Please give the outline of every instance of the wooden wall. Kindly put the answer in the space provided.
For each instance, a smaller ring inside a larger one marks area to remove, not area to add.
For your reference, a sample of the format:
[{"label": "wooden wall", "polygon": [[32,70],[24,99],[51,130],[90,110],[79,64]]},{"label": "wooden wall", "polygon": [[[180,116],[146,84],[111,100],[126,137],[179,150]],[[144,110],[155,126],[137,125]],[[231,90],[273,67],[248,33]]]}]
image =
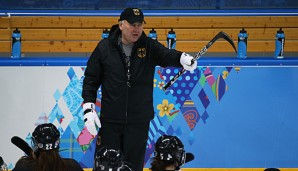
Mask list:
[{"label": "wooden wall", "polygon": [[[152,27],[157,31],[159,41],[165,45],[166,36],[169,30],[173,28],[177,35],[177,43],[176,48],[182,51],[189,52],[197,52],[216,35],[219,31],[223,31],[229,34],[237,46],[237,35],[243,26],[248,32],[248,52],[273,52],[275,47],[275,33],[281,26],[285,32],[286,39],[285,48],[285,52],[298,52],[298,16],[212,16],[208,17],[204,16],[190,17],[186,16],[170,17],[145,17],[147,24],[144,25],[144,30],[147,35]],[[13,16],[9,17],[0,17],[0,52],[11,52],[11,38],[12,32],[16,27],[21,31],[22,37],[22,52],[92,52],[100,39],[103,29],[109,28],[118,21],[118,17],[91,16]],[[208,52],[232,52],[233,48],[227,48],[228,44],[224,41],[219,41],[208,50]]]}]

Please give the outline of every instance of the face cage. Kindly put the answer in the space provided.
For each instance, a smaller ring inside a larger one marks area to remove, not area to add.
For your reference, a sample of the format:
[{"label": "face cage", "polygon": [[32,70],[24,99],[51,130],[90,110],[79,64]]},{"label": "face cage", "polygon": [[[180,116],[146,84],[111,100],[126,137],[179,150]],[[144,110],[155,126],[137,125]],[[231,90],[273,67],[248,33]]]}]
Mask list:
[{"label": "face cage", "polygon": [[[94,170],[101,171],[106,171],[104,170],[112,171],[110,170],[115,171],[119,169],[117,168],[121,168],[123,164],[122,160],[121,162],[120,160],[121,164],[119,166],[118,162],[120,161],[114,159],[110,160],[112,159],[107,158],[102,161],[100,158],[102,157],[102,156],[100,157],[96,157],[94,167],[95,167]],[[96,168],[98,169],[95,169]]]},{"label": "face cage", "polygon": [[[177,162],[178,164],[179,170],[185,163],[186,159],[186,155],[185,151],[181,148],[178,149],[178,150],[174,152],[172,150],[168,150],[162,149],[164,150],[160,150],[161,152],[154,151],[154,155],[155,157],[159,157],[161,160]],[[170,155],[170,159],[169,157]]]},{"label": "face cage", "polygon": [[105,166],[97,164],[96,163],[96,168],[95,166],[94,171],[133,171],[128,165],[124,163],[122,166],[115,168],[111,168],[109,167],[105,168]]}]

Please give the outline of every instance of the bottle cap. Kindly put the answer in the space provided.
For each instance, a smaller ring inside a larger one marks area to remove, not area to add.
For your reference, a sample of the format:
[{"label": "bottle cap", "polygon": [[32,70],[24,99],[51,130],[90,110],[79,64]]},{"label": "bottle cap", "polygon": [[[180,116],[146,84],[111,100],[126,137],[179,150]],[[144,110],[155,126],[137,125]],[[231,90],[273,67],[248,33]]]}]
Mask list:
[{"label": "bottle cap", "polygon": [[284,32],[281,27],[277,32],[277,33],[281,34],[285,33]]},{"label": "bottle cap", "polygon": [[13,32],[14,33],[20,33],[20,32],[17,27]]},{"label": "bottle cap", "polygon": [[103,33],[109,33],[109,31],[106,27],[104,31],[103,29]]},{"label": "bottle cap", "polygon": [[240,33],[247,33],[247,32],[243,27],[241,31],[240,29]]},{"label": "bottle cap", "polygon": [[172,27],[171,30],[167,33],[171,34],[175,34],[175,30],[174,32]]},{"label": "bottle cap", "polygon": [[150,29],[150,33],[156,33],[156,32],[153,27],[151,31]]}]

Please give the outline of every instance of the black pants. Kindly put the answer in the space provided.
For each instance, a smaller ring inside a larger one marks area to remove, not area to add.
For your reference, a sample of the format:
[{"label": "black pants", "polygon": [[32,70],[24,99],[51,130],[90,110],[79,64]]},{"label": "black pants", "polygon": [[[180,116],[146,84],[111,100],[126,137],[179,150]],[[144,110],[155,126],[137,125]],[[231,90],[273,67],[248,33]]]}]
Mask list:
[{"label": "black pants", "polygon": [[104,146],[112,148],[119,149],[123,152],[124,160],[129,163],[133,167],[134,171],[142,171],[144,166],[144,159],[145,155],[148,136],[149,127],[150,121],[147,122],[130,124],[108,123],[102,122],[101,124],[102,126],[99,131],[98,136],[97,142],[96,149],[97,150]]}]

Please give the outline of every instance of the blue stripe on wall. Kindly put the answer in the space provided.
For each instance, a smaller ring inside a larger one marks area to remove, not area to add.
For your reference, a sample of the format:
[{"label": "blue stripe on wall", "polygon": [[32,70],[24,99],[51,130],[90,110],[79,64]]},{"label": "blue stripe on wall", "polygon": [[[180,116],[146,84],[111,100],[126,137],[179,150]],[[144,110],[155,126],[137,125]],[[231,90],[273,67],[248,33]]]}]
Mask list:
[{"label": "blue stripe on wall", "polygon": [[[281,59],[275,59],[272,57],[259,57],[243,59],[240,59],[228,57],[203,57],[198,60],[198,65],[201,66],[277,66],[281,67],[282,66],[297,66],[298,64],[298,57],[294,57]],[[44,57],[46,58],[24,58],[17,60],[9,58],[0,58],[0,66],[86,66],[86,65],[88,58],[67,58],[63,57],[59,58],[48,58]]]}]

